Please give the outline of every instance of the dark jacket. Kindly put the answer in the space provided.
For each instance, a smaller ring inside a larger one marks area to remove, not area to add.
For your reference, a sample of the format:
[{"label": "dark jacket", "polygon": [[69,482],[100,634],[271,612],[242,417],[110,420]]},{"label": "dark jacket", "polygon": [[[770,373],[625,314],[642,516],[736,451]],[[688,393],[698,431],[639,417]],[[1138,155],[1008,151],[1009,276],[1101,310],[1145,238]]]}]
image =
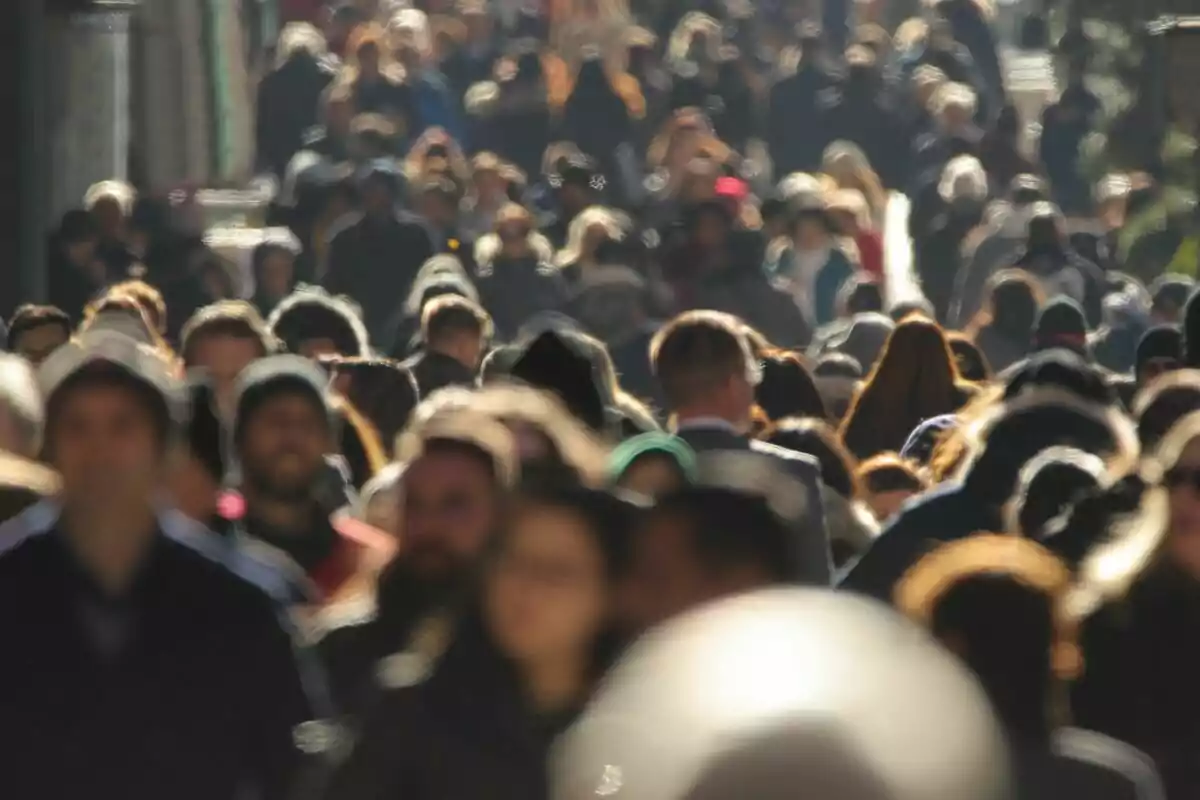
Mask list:
[{"label": "dark jacket", "polygon": [[160,533],[127,596],[117,599],[105,596],[74,560],[59,533],[52,531],[20,539],[0,556],[0,632],[10,656],[0,661],[0,702],[6,722],[0,740],[6,764],[0,779],[0,794],[6,797],[122,797],[131,800],[233,800],[247,790],[262,798],[285,798],[299,762],[292,731],[312,716],[291,642],[268,595],[201,553]]},{"label": "dark jacket", "polygon": [[433,352],[424,351],[403,362],[402,366],[410,371],[417,383],[420,397],[425,398],[439,389],[451,386],[474,387],[477,374],[452,357]]},{"label": "dark jacket", "polygon": [[806,585],[827,586],[831,583],[831,562],[830,542],[822,499],[820,464],[810,456],[739,435],[724,427],[683,425],[676,433],[697,453],[728,450],[749,450],[776,458],[786,471],[805,485],[808,490],[807,513],[798,530],[799,562],[802,573],[800,578]]},{"label": "dark jacket", "polygon": [[322,796],[328,800],[543,800],[548,797],[546,762],[552,740],[574,718],[573,709],[548,719],[535,714],[521,696],[513,669],[482,638],[473,625],[466,625],[429,677],[419,682],[402,674],[390,676],[387,669],[380,670],[384,685],[348,759],[339,767]]},{"label": "dark jacket", "polygon": [[406,215],[399,214],[378,221],[359,214],[348,219],[338,231],[332,235],[329,247],[328,268],[322,286],[331,293],[347,295],[361,306],[364,321],[373,342],[385,341],[389,330],[388,326],[409,293],[414,279],[422,265],[434,254],[433,241],[427,228],[420,222]]},{"label": "dark jacket", "polygon": [[560,271],[551,265],[539,263],[533,256],[525,259],[511,260],[499,257],[480,265],[477,270],[476,284],[482,304],[492,317],[496,335],[501,341],[509,341],[516,336],[522,325],[538,314],[561,309],[567,298],[567,287]]},{"label": "dark jacket", "polygon": [[297,53],[288,61],[264,77],[258,87],[256,127],[256,160],[258,168],[282,177],[291,158],[303,148],[306,132],[320,122],[321,96],[332,81],[335,73],[330,65],[305,53]]}]

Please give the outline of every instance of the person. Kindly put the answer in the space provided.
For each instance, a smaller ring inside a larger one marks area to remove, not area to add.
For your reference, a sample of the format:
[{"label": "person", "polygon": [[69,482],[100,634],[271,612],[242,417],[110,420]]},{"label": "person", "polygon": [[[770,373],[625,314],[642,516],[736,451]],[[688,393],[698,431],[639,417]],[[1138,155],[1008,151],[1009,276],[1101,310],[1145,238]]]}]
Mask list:
[{"label": "person", "polygon": [[1133,374],[1136,386],[1142,389],[1159,376],[1181,368],[1183,359],[1183,341],[1181,331],[1174,325],[1160,325],[1149,329],[1142,336],[1137,345]]},{"label": "person", "polygon": [[1050,447],[1038,454],[1023,467],[1017,487],[1009,504],[1006,525],[1006,530],[1036,541],[1044,540],[1062,516],[1070,511],[1081,497],[1101,489],[1105,479],[1106,465],[1102,457],[1069,447]]},{"label": "person", "polygon": [[340,486],[332,486],[326,454],[336,451],[333,413],[325,393],[325,374],[307,359],[292,355],[277,355],[259,359],[247,367],[237,378],[235,414],[231,427],[232,453],[241,468],[239,488],[242,510],[235,522],[238,532],[282,552],[306,574],[313,585],[319,605],[327,603],[360,584],[370,572],[380,570],[393,555],[395,543],[380,532],[335,513],[341,505]]},{"label": "person", "polygon": [[185,369],[204,371],[211,384],[217,411],[221,419],[228,423],[234,419],[236,398],[235,391],[237,376],[253,362],[274,352],[274,337],[267,325],[254,307],[242,301],[224,301],[199,309],[183,327],[180,353]]},{"label": "person", "polygon": [[627,439],[613,449],[609,457],[609,481],[616,488],[630,491],[648,498],[655,498],[681,489],[693,480],[696,472],[695,453],[681,438],[664,432],[648,432]]},{"label": "person", "polygon": [[996,274],[988,283],[986,305],[972,318],[965,331],[980,349],[995,372],[1001,373],[1028,355],[1033,339],[1033,328],[1044,300],[1040,287],[1029,275],[1019,270],[1006,270]]},{"label": "person", "polygon": [[1176,423],[1193,411],[1200,410],[1200,371],[1193,369],[1183,369],[1170,372],[1151,382],[1139,391],[1131,408],[1132,416],[1136,423],[1139,441],[1144,452],[1153,452]]},{"label": "person", "polygon": [[819,465],[810,457],[748,438],[755,386],[759,381],[759,373],[740,325],[733,318],[718,312],[696,311],[679,315],[656,334],[651,347],[651,360],[669,410],[676,419],[676,434],[698,453],[713,450],[755,451],[770,456],[804,485],[806,490],[805,547],[805,575],[815,583],[826,583],[829,560],[828,539],[820,496]]},{"label": "person", "polygon": [[379,698],[378,667],[393,656],[410,652],[434,658],[444,649],[450,621],[463,611],[469,599],[471,583],[501,523],[501,504],[519,477],[517,449],[513,436],[500,422],[466,408],[446,408],[421,421],[419,413],[396,458],[408,463],[400,482],[404,536],[403,551],[376,576],[374,597],[367,596],[365,604],[347,601],[327,608],[317,622],[317,649],[326,668],[335,701],[346,714],[357,716],[370,709]]},{"label": "person", "polygon": [[386,692],[370,713],[350,755],[333,777],[324,795],[332,800],[405,796],[417,798],[546,798],[544,763],[554,737],[569,726],[620,649],[615,598],[629,560],[632,509],[626,503],[597,489],[562,489],[516,495],[486,566],[476,605],[458,627],[457,637],[426,679],[416,682],[402,670],[384,674]]},{"label": "person", "polygon": [[[1088,668],[1073,697],[1080,723],[1120,739],[1146,752],[1156,763],[1169,797],[1187,797],[1200,789],[1200,771],[1189,755],[1200,732],[1195,723],[1194,710],[1200,697],[1186,677],[1192,672],[1195,654],[1191,647],[1178,647],[1179,637],[1185,634],[1200,571],[1196,543],[1198,497],[1196,476],[1200,458],[1200,415],[1192,413],[1180,420],[1150,454],[1137,477],[1143,489],[1132,493],[1131,538],[1126,538],[1124,552],[1114,549],[1109,556],[1114,588],[1123,587],[1088,620],[1083,639]],[[1098,535],[1117,531],[1117,520],[1099,526]],[[1107,551],[1094,547],[1092,558],[1099,558]],[[1092,572],[1084,568],[1082,577],[1086,581]]]},{"label": "person", "polygon": [[338,358],[332,361],[331,387],[345,398],[377,431],[386,455],[391,456],[395,440],[405,427],[421,396],[414,375],[399,363],[388,359],[366,358]]},{"label": "person", "polygon": [[834,319],[837,293],[854,272],[854,266],[842,250],[836,246],[834,223],[823,198],[812,202],[797,201],[791,205],[793,209],[789,232],[790,244],[775,261],[765,265],[765,269],[782,280],[790,292],[794,295],[806,318],[819,327],[830,322]]},{"label": "person", "polygon": [[0,558],[0,589],[8,609],[24,608],[0,619],[4,639],[23,655],[0,663],[0,702],[11,725],[0,736],[10,761],[2,779],[6,796],[74,796],[91,793],[132,798],[235,799],[248,790],[263,798],[286,798],[301,764],[293,733],[311,719],[312,708],[290,638],[267,594],[214,559],[202,547],[166,533],[154,503],[166,470],[180,406],[176,385],[158,354],[119,334],[98,331],[60,349],[38,373],[47,399],[46,453],[62,480],[55,513],[49,525],[6,540]]},{"label": "person", "polygon": [[99,291],[118,278],[99,256],[99,232],[96,222],[86,210],[76,209],[64,214],[49,244],[49,256],[47,268],[48,298],[50,305],[61,309],[77,324],[85,307]]},{"label": "person", "polygon": [[1065,223],[1059,210],[1047,203],[1036,203],[1030,208],[1027,226],[1027,235],[1024,249],[1011,264],[1022,269],[1041,284],[1045,297],[1052,298],[1061,295],[1073,300],[1083,308],[1089,329],[1099,328],[1103,320],[1103,299],[1107,283],[1103,272],[1096,264],[1081,257],[1071,246],[1066,234]]},{"label": "person", "polygon": [[8,350],[22,356],[36,367],[72,336],[73,328],[70,319],[65,312],[55,307],[26,304],[17,308],[8,322]]},{"label": "person", "polygon": [[365,321],[353,303],[345,298],[333,296],[317,286],[301,285],[276,305],[266,323],[272,335],[286,351],[313,359],[323,356],[365,357],[371,354],[371,337],[365,325]]},{"label": "person", "polygon": [[251,256],[251,270],[254,282],[254,293],[251,301],[263,317],[269,317],[279,303],[293,292],[297,284],[296,262],[302,251],[300,241],[288,229],[269,229],[264,235],[264,240],[253,249]]},{"label": "person", "polygon": [[332,295],[348,295],[361,304],[364,325],[374,341],[386,341],[388,327],[403,298],[407,297],[420,267],[435,253],[432,236],[423,223],[395,210],[403,195],[400,173],[394,165],[386,161],[373,161],[359,171],[360,210],[342,218],[336,229],[328,234],[329,248],[322,286]]},{"label": "person", "polygon": [[956,279],[962,268],[964,243],[982,222],[985,203],[988,198],[988,177],[980,161],[971,155],[959,155],[949,160],[938,177],[936,203],[939,209],[914,236],[914,258],[923,291],[934,309],[937,319],[946,320],[949,316]]},{"label": "person", "polygon": [[258,167],[277,176],[282,176],[293,156],[303,148],[304,135],[317,124],[321,96],[334,79],[334,72],[326,57],[326,43],[324,37],[310,24],[298,22],[286,25],[280,33],[274,68],[260,81],[257,92],[255,136]]},{"label": "person", "polygon": [[1150,758],[1128,745],[1098,733],[1066,726],[1056,707],[1055,697],[1079,675],[1083,666],[1077,639],[1077,619],[1068,606],[1073,577],[1064,564],[1035,542],[1013,536],[981,535],[940,547],[911,569],[897,588],[897,607],[912,619],[927,627],[977,675],[1006,731],[1013,750],[1017,786],[1023,798],[1053,798],[1068,796],[1121,799],[1166,797]]},{"label": "person", "polygon": [[[774,588],[722,601],[672,622],[635,644],[613,671],[582,719],[561,741],[549,766],[553,800],[619,793],[657,800],[724,800],[795,797],[797,786],[809,787],[820,796],[866,800],[1005,800],[1013,787],[1003,734],[979,685],[950,654],[896,615],[863,600],[819,590]],[[872,702],[863,702],[864,687],[873,687]]]},{"label": "person", "polygon": [[854,477],[861,487],[867,505],[880,523],[885,523],[894,517],[909,500],[929,490],[932,484],[912,462],[891,453],[880,453],[860,463]]},{"label": "person", "polygon": [[899,450],[920,422],[940,415],[954,413],[969,401],[974,394],[974,388],[960,378],[957,366],[943,332],[935,322],[921,316],[910,316],[902,321],[890,335],[878,363],[853,401],[840,430],[843,443],[856,458],[863,460],[881,452]]},{"label": "person", "polygon": [[410,371],[417,383],[420,396],[425,397],[446,386],[457,385],[473,386],[488,342],[492,336],[492,324],[490,316],[478,305],[467,299],[452,294],[433,299],[423,308],[421,318],[421,336],[425,349],[401,365]]}]

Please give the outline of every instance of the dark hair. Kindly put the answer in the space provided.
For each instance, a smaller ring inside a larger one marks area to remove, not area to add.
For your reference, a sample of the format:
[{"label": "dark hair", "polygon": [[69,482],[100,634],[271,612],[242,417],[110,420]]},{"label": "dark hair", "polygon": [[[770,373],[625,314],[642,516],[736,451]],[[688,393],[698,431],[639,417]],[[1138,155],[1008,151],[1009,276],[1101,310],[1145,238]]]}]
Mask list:
[{"label": "dark hair", "polygon": [[492,322],[490,317],[479,305],[468,299],[452,294],[448,294],[433,299],[423,307],[421,315],[421,330],[424,341],[431,344],[442,340],[447,336],[461,334],[469,334],[486,340],[492,336]]},{"label": "dark hair", "polygon": [[788,352],[776,352],[766,356],[762,361],[762,380],[756,388],[756,402],[771,420],[779,420],[790,417],[810,417],[825,419],[828,414],[813,378],[798,356]]},{"label": "dark hair", "polygon": [[990,325],[1016,341],[1031,341],[1033,329],[1044,299],[1041,289],[1032,277],[1023,270],[1015,269],[1000,272],[989,281],[985,305],[971,321],[966,330],[968,335],[974,337],[984,327]]},{"label": "dark hair", "polygon": [[199,341],[208,337],[225,337],[243,339],[256,342],[260,345],[262,357],[271,354],[275,348],[273,338],[257,309],[246,301],[228,300],[205,306],[194,313],[184,325],[181,334],[181,355],[185,365],[193,365],[195,356],[194,349]]},{"label": "dark hair", "polygon": [[815,457],[820,464],[822,483],[847,499],[855,499],[859,493],[859,486],[855,474],[858,462],[846,449],[835,431],[821,419],[786,419],[779,422],[768,438],[768,443]]},{"label": "dark hair", "polygon": [[989,381],[992,377],[992,370],[986,356],[978,345],[964,334],[956,332],[950,332],[947,338],[961,376],[965,380],[977,383],[983,383]]},{"label": "dark hair", "polygon": [[332,372],[335,377],[347,376],[350,382],[345,393],[347,399],[377,430],[383,449],[390,454],[396,437],[405,427],[412,412],[419,401],[419,392],[412,373],[396,361],[380,358],[337,358],[332,361]]},{"label": "dark hair", "polygon": [[821,356],[816,365],[813,372],[816,377],[837,377],[855,379],[859,379],[863,377],[862,367],[855,358],[845,353],[830,352]]},{"label": "dark hair", "polygon": [[676,317],[656,333],[652,341],[650,351],[654,371],[669,406],[674,410],[694,401],[695,397],[746,371],[747,348],[745,339],[736,320],[718,312],[693,310]]},{"label": "dark hair", "polygon": [[53,460],[54,426],[59,416],[58,410],[66,397],[74,391],[93,388],[116,388],[129,393],[146,411],[153,421],[159,443],[165,452],[175,428],[175,419],[167,399],[160,390],[122,368],[100,361],[84,366],[73,373],[60,383],[51,394],[46,403],[46,419],[45,454],[48,460]]},{"label": "dark hair", "polygon": [[67,245],[75,244],[99,237],[99,231],[95,219],[88,211],[80,209],[74,209],[65,213],[61,219],[57,232],[57,236],[60,242]]},{"label": "dark hair", "polygon": [[1192,368],[1167,373],[1150,382],[1137,396],[1133,405],[1133,414],[1137,427],[1138,438],[1144,451],[1150,451],[1156,447],[1176,423],[1193,411],[1200,410],[1200,372]]},{"label": "dark hair", "polygon": [[844,284],[839,294],[839,307],[843,308],[845,315],[852,316],[860,313],[873,312],[882,313],[884,307],[882,290],[879,284],[873,280],[863,279],[853,279]]},{"label": "dark hair", "polygon": [[695,486],[685,487],[660,498],[652,515],[663,515],[684,521],[688,527],[692,549],[700,563],[713,572],[722,572],[732,568],[748,566],[758,567],[774,582],[788,582],[795,577],[796,563],[792,533],[782,519],[773,512],[764,499],[725,489]]},{"label": "dark hair", "polygon": [[884,453],[863,461],[857,468],[855,477],[859,484],[869,493],[873,494],[900,491],[921,492],[928,488],[928,481],[922,478],[915,464],[892,453]]},{"label": "dark hair", "polygon": [[506,379],[510,377],[514,364],[519,360],[523,353],[523,348],[519,345],[508,344],[497,347],[490,351],[484,359],[480,371],[480,379],[482,384],[487,384]]},{"label": "dark hair", "polygon": [[923,298],[917,298],[893,304],[887,313],[895,322],[899,322],[909,316],[915,314],[923,315],[931,319],[935,318],[935,313],[932,304],[927,300]]},{"label": "dark hair", "polygon": [[1099,488],[1104,462],[1077,450],[1056,447],[1031,461],[1011,502],[1017,503],[1016,523],[1020,533],[1035,540],[1043,538],[1049,523],[1071,508],[1080,496]]},{"label": "dark hair", "polygon": [[8,324],[8,342],[10,348],[16,348],[20,336],[35,329],[48,325],[59,325],[69,338],[73,330],[70,318],[65,312],[55,306],[45,305],[24,304],[16,309]]}]

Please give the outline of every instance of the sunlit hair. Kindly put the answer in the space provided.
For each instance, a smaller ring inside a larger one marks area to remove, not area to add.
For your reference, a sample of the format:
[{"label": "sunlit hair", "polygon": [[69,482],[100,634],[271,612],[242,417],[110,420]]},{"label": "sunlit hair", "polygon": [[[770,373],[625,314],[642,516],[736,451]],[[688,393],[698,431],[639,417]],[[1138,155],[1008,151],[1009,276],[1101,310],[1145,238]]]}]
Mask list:
[{"label": "sunlit hair", "polygon": [[958,424],[940,437],[930,455],[927,472],[932,482],[936,484],[949,479],[970,456],[973,444],[967,437],[966,429],[973,422],[992,412],[995,407],[1002,402],[1004,388],[1003,384],[995,384],[984,388],[957,413]]},{"label": "sunlit hair", "polygon": [[855,473],[855,479],[862,490],[870,494],[891,491],[910,491],[919,493],[929,489],[932,484],[917,464],[892,452],[878,454],[859,463]]},{"label": "sunlit hair", "polygon": [[914,88],[920,91],[928,90],[932,93],[939,87],[948,82],[948,78],[942,70],[931,65],[924,64],[917,67],[913,72],[911,80]]},{"label": "sunlit hair", "polygon": [[895,50],[899,52],[910,50],[926,40],[929,30],[928,22],[919,17],[912,17],[901,23],[897,28],[893,36],[893,45]]},{"label": "sunlit hair", "polygon": [[137,198],[137,192],[131,185],[123,181],[115,180],[105,180],[92,185],[85,194],[83,200],[83,205],[86,210],[91,211],[101,202],[106,201],[112,202],[119,206],[123,215],[127,217],[131,214]]},{"label": "sunlit hair", "polygon": [[997,273],[989,279],[984,294],[984,303],[963,331],[974,340],[983,328],[992,325],[1009,332],[1031,334],[1038,311],[1045,301],[1045,294],[1039,283],[1026,271],[1019,269],[1006,269]]},{"label": "sunlit hair", "polygon": [[558,252],[554,259],[555,265],[561,268],[574,264],[582,257],[587,231],[592,225],[601,225],[604,229],[608,240],[615,243],[623,242],[632,228],[632,223],[624,213],[605,206],[590,206],[576,216],[569,225],[567,241],[563,249]]},{"label": "sunlit hair", "polygon": [[741,374],[752,386],[761,382],[761,366],[753,354],[741,320],[729,314],[708,310],[684,312],[670,321],[657,331],[650,345],[650,357],[654,372],[663,390],[668,406],[674,411],[693,403],[700,397]]},{"label": "sunlit hair", "polygon": [[291,22],[284,26],[278,38],[275,65],[278,69],[297,55],[304,54],[315,59],[322,58],[327,54],[328,46],[325,37],[315,26],[306,22]]},{"label": "sunlit hair", "polygon": [[675,155],[683,134],[690,131],[697,131],[699,135],[693,151],[685,154],[681,159],[685,163],[699,157],[707,157],[720,164],[728,163],[732,157],[732,150],[717,138],[709,123],[700,110],[692,107],[677,110],[663,125],[647,148],[647,164],[652,170],[670,166],[671,162],[676,160]]},{"label": "sunlit hair", "polygon": [[950,160],[943,169],[938,184],[938,193],[944,203],[952,203],[959,201],[973,201],[981,204],[988,198],[988,177],[981,162],[973,156],[961,155]]},{"label": "sunlit hair", "polygon": [[347,62],[339,79],[341,83],[354,83],[360,75],[360,55],[364,48],[372,45],[378,53],[379,70],[382,74],[392,76],[396,67],[391,49],[388,45],[387,31],[377,23],[369,23],[356,28],[350,35],[347,50]]},{"label": "sunlit hair", "polygon": [[459,144],[441,128],[435,126],[427,129],[410,148],[404,160],[404,173],[410,182],[417,183],[429,174],[432,159],[428,151],[436,145],[444,146],[447,152],[445,159],[447,167],[447,176],[460,185],[465,185],[471,176],[471,167]]},{"label": "sunlit hair", "polygon": [[1050,613],[1053,633],[1048,662],[1055,676],[1063,681],[1078,677],[1082,667],[1082,659],[1077,643],[1078,626],[1081,620],[1072,603],[1073,580],[1070,570],[1046,548],[1030,540],[1012,536],[980,532],[967,538],[940,546],[908,570],[896,586],[893,603],[900,612],[927,628],[935,628],[939,607],[956,588],[973,579],[1000,578],[1009,580],[1030,592],[1046,599]]},{"label": "sunlit hair", "polygon": [[519,225],[527,231],[527,243],[535,258],[541,263],[550,263],[554,257],[554,249],[549,240],[537,230],[536,223],[530,211],[518,203],[507,203],[497,212],[493,226],[493,231],[482,236],[476,242],[474,252],[475,263],[481,267],[492,264],[503,246],[498,232],[506,226]]},{"label": "sunlit hair", "polygon": [[724,36],[721,24],[711,16],[699,11],[690,11],[681,18],[673,30],[668,41],[666,51],[666,61],[677,63],[687,61],[695,38],[699,35],[707,36],[706,58],[710,61],[716,61],[719,57],[720,49],[724,42]]},{"label": "sunlit hair", "polygon": [[428,17],[423,11],[413,8],[404,8],[394,13],[388,22],[387,29],[388,38],[393,50],[403,46],[411,45],[423,56],[429,54],[431,50],[431,43]]},{"label": "sunlit hair", "polygon": [[360,488],[387,465],[388,459],[378,431],[372,423],[346,398],[334,395],[330,401],[331,407],[343,422],[341,428],[341,442],[338,451],[346,460],[351,470],[352,479],[356,488]]},{"label": "sunlit hair", "polygon": [[572,470],[583,483],[595,486],[604,485],[608,458],[608,448],[588,427],[570,413],[558,399],[548,392],[512,383],[494,383],[478,390],[472,399],[471,409],[508,425],[525,425],[541,434],[551,446],[553,457]]},{"label": "sunlit hair", "polygon": [[128,316],[132,325],[136,327],[136,338],[154,350],[167,364],[175,366],[177,361],[175,353],[164,337],[159,332],[137,297],[123,293],[108,293],[87,306],[78,330],[82,334],[91,329],[100,319],[109,314],[123,314]]},{"label": "sunlit hair", "polygon": [[852,402],[841,428],[841,436],[848,449],[859,458],[865,458],[882,451],[898,451],[912,431],[924,420],[957,411],[974,393],[973,387],[961,378],[944,332],[936,323],[920,315],[911,315],[900,322],[889,336],[877,363]]},{"label": "sunlit hair", "polygon": [[36,458],[41,447],[45,418],[44,404],[33,368],[23,357],[7,353],[0,353],[0,415],[8,424],[16,440],[10,443],[16,454],[28,458]]},{"label": "sunlit hair", "polygon": [[515,437],[507,427],[493,416],[475,409],[473,399],[466,404],[447,404],[428,416],[416,417],[398,438],[395,445],[396,461],[410,464],[439,442],[456,442],[479,451],[490,460],[498,486],[511,487],[519,480],[520,472],[519,451]]},{"label": "sunlit hair", "polygon": [[418,401],[419,393],[413,375],[398,362],[380,358],[349,358],[335,357],[332,366],[334,379],[347,378],[349,384],[344,393],[353,406],[369,420],[379,432],[381,446],[390,455],[395,438],[404,428]]},{"label": "sunlit hair", "polygon": [[825,150],[822,156],[821,172],[830,177],[839,189],[850,189],[861,192],[870,210],[872,220],[877,221],[881,220],[887,206],[887,194],[879,177],[872,167],[863,150],[856,144],[843,140],[832,142]]},{"label": "sunlit hair", "polygon": [[168,310],[161,291],[141,280],[128,280],[114,285],[107,290],[106,294],[127,296],[136,300],[151,322],[159,333],[165,335],[167,328],[167,316]]},{"label": "sunlit hair", "polygon": [[975,91],[968,85],[957,82],[948,82],[938,87],[930,99],[930,112],[940,118],[951,110],[958,110],[967,116],[974,116],[978,106],[978,97]]}]

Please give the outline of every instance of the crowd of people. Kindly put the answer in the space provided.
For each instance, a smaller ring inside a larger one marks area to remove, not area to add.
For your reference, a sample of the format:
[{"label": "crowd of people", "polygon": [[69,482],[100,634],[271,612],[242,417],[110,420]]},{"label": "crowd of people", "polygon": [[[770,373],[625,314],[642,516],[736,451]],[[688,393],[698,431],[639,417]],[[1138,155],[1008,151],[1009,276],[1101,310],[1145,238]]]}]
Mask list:
[{"label": "crowd of people", "polygon": [[[245,259],[221,249],[185,199],[145,196],[118,180],[97,184],[52,234],[47,304],[22,304],[8,320],[0,368],[0,736],[0,796],[19,798],[434,800],[534,800],[626,795],[654,800],[782,796],[768,782],[819,787],[822,797],[901,798],[1194,798],[1200,795],[1200,649],[1191,638],[1200,617],[1200,300],[1195,300],[1196,240],[1178,214],[1148,232],[1142,217],[1163,195],[1162,176],[1114,173],[1092,188],[1077,165],[1080,145],[1098,124],[1085,47],[1065,52],[1061,95],[1043,111],[1036,144],[1008,92],[986,2],[938,0],[895,28],[892,3],[628,3],[621,0],[358,2],[294,4],[258,93],[258,168],[276,190],[265,229],[247,230]],[[721,725],[764,748],[695,795],[652,776],[704,772],[674,759]],[[895,303],[883,231],[899,194],[911,201],[907,233],[923,297]],[[807,739],[774,721],[832,719]],[[863,746],[852,770],[834,728]]]}]

